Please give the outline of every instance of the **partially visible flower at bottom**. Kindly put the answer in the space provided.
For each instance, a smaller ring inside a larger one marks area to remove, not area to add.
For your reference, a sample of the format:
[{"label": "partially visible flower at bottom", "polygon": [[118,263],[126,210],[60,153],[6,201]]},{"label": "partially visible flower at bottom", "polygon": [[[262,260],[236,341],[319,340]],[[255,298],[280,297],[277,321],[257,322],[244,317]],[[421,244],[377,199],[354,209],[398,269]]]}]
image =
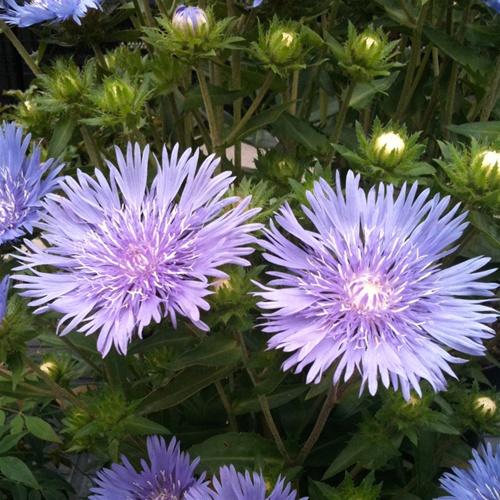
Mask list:
[{"label": "partially visible flower at bottom", "polygon": [[[268,494],[266,494],[266,483],[263,475],[256,472],[250,474],[247,470],[244,474],[236,471],[233,465],[221,467],[219,473],[219,478],[214,477],[212,481],[214,490],[209,498],[216,500],[299,500],[297,492],[291,488],[290,483],[285,484],[284,478],[279,478],[273,490]],[[186,500],[203,500],[208,498],[192,494],[187,496]]]},{"label": "partially visible flower at bottom", "polygon": [[98,472],[94,480],[95,485],[91,490],[90,500],[142,499],[140,500],[171,499],[195,498],[210,498],[210,493],[203,473],[197,480],[194,475],[194,471],[199,462],[198,458],[192,461],[187,453],[181,452],[179,443],[174,437],[168,445],[162,437],[152,436],[147,439],[147,446],[150,465],[145,460],[141,460],[142,471],[137,472],[126,457],[122,456],[122,464],[112,464],[111,468],[105,468]]},{"label": "partially visible flower at bottom", "polygon": [[470,467],[467,469],[462,469],[457,467],[453,467],[451,472],[445,473],[440,480],[441,487],[450,495],[441,497],[435,500],[500,500],[500,446],[498,443],[494,448],[489,442],[486,446],[482,445],[478,450],[472,450],[473,457],[469,462]]},{"label": "partially visible flower at bottom", "polygon": [[0,324],[1,324],[6,314],[7,308],[7,300],[9,285],[9,277],[7,274],[0,282]]}]

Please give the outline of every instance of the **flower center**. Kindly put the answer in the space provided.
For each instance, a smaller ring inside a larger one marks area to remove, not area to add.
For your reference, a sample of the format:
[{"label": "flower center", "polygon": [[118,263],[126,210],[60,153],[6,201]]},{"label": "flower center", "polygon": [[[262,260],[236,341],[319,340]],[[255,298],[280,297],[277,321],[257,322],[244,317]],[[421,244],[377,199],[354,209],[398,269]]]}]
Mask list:
[{"label": "flower center", "polygon": [[390,296],[390,289],[383,283],[379,277],[368,274],[362,274],[354,277],[347,283],[347,293],[349,300],[350,308],[362,314],[373,312],[380,312],[384,311],[388,308]]}]

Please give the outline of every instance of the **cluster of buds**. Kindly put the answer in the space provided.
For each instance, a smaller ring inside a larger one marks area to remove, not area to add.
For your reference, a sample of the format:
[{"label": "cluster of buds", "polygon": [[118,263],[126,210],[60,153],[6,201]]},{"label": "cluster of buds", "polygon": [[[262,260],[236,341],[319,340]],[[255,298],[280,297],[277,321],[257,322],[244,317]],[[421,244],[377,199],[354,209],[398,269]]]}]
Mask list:
[{"label": "cluster of buds", "polygon": [[473,139],[469,148],[463,145],[456,146],[449,143],[440,143],[443,158],[438,161],[446,178],[441,181],[443,188],[462,201],[468,208],[485,210],[493,214],[498,214],[500,207],[500,143],[480,143]]},{"label": "cluster of buds", "polygon": [[434,167],[420,160],[426,146],[419,143],[419,133],[409,135],[405,127],[397,126],[390,123],[383,127],[379,120],[375,119],[371,136],[366,136],[361,126],[356,123],[356,133],[358,141],[358,149],[354,152],[343,146],[339,145],[335,146],[341,155],[368,177],[375,181],[389,182],[397,185],[409,179],[430,175],[434,174]]},{"label": "cluster of buds", "polygon": [[228,36],[229,29],[232,19],[227,18],[217,22],[211,10],[205,10],[201,8],[179,5],[171,18],[164,16],[158,18],[159,28],[145,28],[146,40],[160,52],[168,53],[191,65],[202,59],[212,58],[221,50],[236,48],[238,44],[243,38]]},{"label": "cluster of buds", "polygon": [[381,76],[389,76],[391,68],[401,66],[401,64],[393,60],[397,53],[396,47],[400,41],[389,42],[386,34],[380,29],[375,30],[371,27],[358,34],[353,24],[349,22],[347,39],[343,45],[331,37],[328,38],[327,43],[339,64],[349,75],[355,81],[369,81]]}]

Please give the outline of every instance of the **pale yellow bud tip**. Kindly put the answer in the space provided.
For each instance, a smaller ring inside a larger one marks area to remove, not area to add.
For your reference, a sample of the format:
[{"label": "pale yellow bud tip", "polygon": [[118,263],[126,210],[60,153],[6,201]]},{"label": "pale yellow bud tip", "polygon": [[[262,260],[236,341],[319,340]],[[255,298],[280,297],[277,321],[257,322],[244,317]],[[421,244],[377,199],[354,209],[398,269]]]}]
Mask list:
[{"label": "pale yellow bud tip", "polygon": [[399,134],[392,132],[382,133],[376,140],[375,143],[375,150],[379,153],[383,153],[387,155],[394,153],[402,153],[405,147],[405,143],[403,139]]},{"label": "pale yellow bud tip", "polygon": [[474,404],[475,408],[485,415],[490,416],[496,414],[497,406],[494,400],[488,397],[484,396],[476,399]]},{"label": "pale yellow bud tip", "polygon": [[365,36],[360,40],[365,43],[366,48],[370,49],[372,47],[376,47],[379,43],[380,42],[376,39],[370,36]]},{"label": "pale yellow bud tip", "polygon": [[281,34],[282,40],[282,41],[286,47],[290,47],[292,43],[293,43],[295,38],[293,34],[288,32],[284,32]]},{"label": "pale yellow bud tip", "polygon": [[55,363],[51,362],[45,362],[40,366],[40,370],[47,374],[51,374],[57,367]]},{"label": "pale yellow bud tip", "polygon": [[483,168],[489,169],[496,168],[500,168],[500,152],[496,151],[487,151],[483,153],[482,154],[482,160],[481,164]]}]

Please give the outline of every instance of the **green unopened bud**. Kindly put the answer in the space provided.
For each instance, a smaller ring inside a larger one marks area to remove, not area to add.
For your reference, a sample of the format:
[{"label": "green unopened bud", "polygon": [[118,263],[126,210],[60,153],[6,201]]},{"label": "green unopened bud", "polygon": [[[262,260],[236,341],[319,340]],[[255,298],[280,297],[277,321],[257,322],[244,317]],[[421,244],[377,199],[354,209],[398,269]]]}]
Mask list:
[{"label": "green unopened bud", "polygon": [[497,407],[496,402],[491,398],[486,396],[482,396],[477,398],[474,403],[474,407],[484,416],[492,416],[496,413]]},{"label": "green unopened bud", "polygon": [[377,155],[380,160],[385,160],[389,158],[400,159],[403,155],[406,147],[405,142],[402,137],[398,133],[392,132],[386,132],[378,136],[375,141],[374,149]]},{"label": "green unopened bud", "polygon": [[370,62],[380,54],[383,48],[382,41],[379,36],[374,33],[370,34],[360,34],[356,39],[353,45],[353,57],[356,63],[365,63]]},{"label": "green unopened bud", "polygon": [[302,46],[299,35],[295,32],[289,30],[285,31],[281,29],[277,29],[271,33],[268,43],[268,50],[273,63],[281,65],[292,62],[300,56],[302,50]]},{"label": "green unopened bud", "polygon": [[207,13],[202,9],[198,7],[188,7],[184,5],[180,5],[175,12],[172,19],[172,25],[178,32],[188,37],[201,37],[208,33],[210,26],[210,22]]},{"label": "green unopened bud", "polygon": [[489,170],[496,169],[500,168],[500,151],[489,150],[482,153],[481,156],[481,166],[485,169]]}]

